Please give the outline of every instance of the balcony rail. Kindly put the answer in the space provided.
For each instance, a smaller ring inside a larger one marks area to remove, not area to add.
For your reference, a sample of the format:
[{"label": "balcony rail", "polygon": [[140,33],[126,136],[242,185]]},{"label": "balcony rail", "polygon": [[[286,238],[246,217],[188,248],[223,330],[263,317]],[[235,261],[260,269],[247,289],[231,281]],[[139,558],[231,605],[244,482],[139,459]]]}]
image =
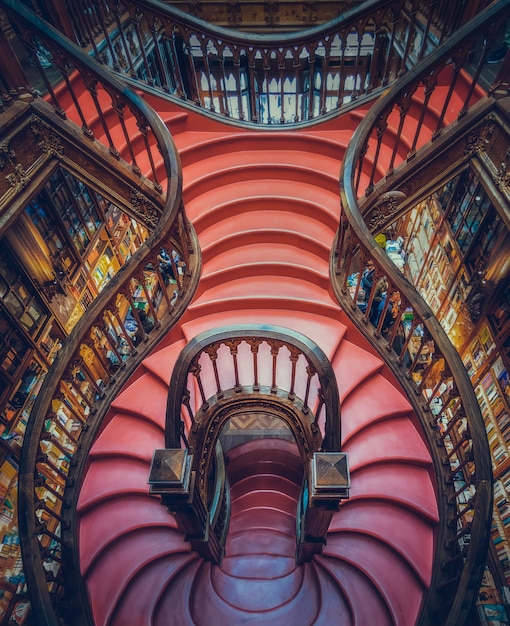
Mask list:
[{"label": "balcony rail", "polygon": [[[161,120],[135,92],[128,90],[107,71],[101,67],[52,27],[35,16],[22,5],[11,0],[2,0],[0,6],[5,9],[15,30],[26,47],[28,58],[39,78],[33,78],[32,87],[15,83],[23,72],[22,64],[26,61],[13,53],[12,64],[20,70],[14,73],[10,67],[4,68],[9,90],[19,94],[28,89],[33,97],[38,98],[44,92],[44,97],[61,119],[74,122],[81,130],[84,136],[105,146],[110,154],[129,168],[144,183],[150,182],[151,186],[161,195],[161,204],[165,203],[165,194],[173,198],[180,187],[179,159],[174,150],[164,151],[168,131]],[[153,229],[161,215],[155,214],[156,208],[151,207]]]},{"label": "balcony rail", "polygon": [[[301,423],[290,417],[287,421],[302,451],[304,460],[309,460],[315,450],[337,451],[341,449],[340,409],[336,379],[330,363],[318,346],[300,333],[271,325],[257,326],[240,325],[229,327],[222,331],[206,332],[192,340],[184,350],[175,367],[170,381],[165,431],[166,448],[180,448],[182,443],[197,451],[197,443],[204,447],[204,437],[208,443],[203,450],[212,450],[211,443],[218,436],[224,421],[213,428],[208,424],[213,406],[245,394],[284,398],[295,406],[304,417]],[[198,481],[205,486],[204,476]]]},{"label": "balcony rail", "polygon": [[[498,25],[508,19],[510,4],[505,2],[492,6],[463,28],[404,77],[378,101],[357,129],[344,157],[340,178],[342,213],[331,266],[334,290],[345,311],[383,356],[404,386],[422,423],[435,459],[438,493],[446,493],[448,500],[440,502],[440,526],[431,590],[421,615],[421,623],[462,624],[471,613],[485,565],[492,513],[492,475],[490,454],[484,424],[471,382],[458,353],[430,309],[373,238],[405,210],[405,194],[398,190],[399,174],[409,180],[423,150],[429,162],[433,161],[441,144],[452,140],[450,123],[460,127],[471,105],[482,97],[478,82],[490,39]],[[462,76],[468,85],[462,98],[456,89],[463,63],[476,45],[476,33],[486,43],[479,52],[472,76]],[[387,281],[387,298],[377,316],[374,302],[378,279],[384,276]],[[367,289],[363,304],[359,304],[364,269],[371,262],[375,269],[372,286]],[[506,90],[507,80],[501,71],[490,95]],[[431,118],[437,120],[435,130],[429,131]],[[427,622],[427,615],[439,622]]]},{"label": "balcony rail", "polygon": [[[74,518],[66,503],[72,489],[86,459],[88,447],[109,405],[136,366],[185,310],[196,286],[200,264],[197,241],[186,218],[181,198],[182,173],[179,159],[170,134],[157,114],[113,75],[19,4],[6,0],[1,3],[42,70],[36,51],[41,44],[52,50],[52,69],[58,68],[60,84],[56,89],[46,81],[47,95],[44,99],[32,90],[32,105],[38,116],[58,117],[52,131],[72,136],[83,151],[102,161],[109,176],[120,175],[136,191],[130,202],[133,214],[142,220],[150,235],[88,307],[64,342],[43,382],[26,428],[19,469],[19,532],[33,619],[40,624],[56,624],[66,621],[61,604],[65,594],[64,571],[74,548]],[[160,247],[177,252],[179,263],[171,256],[166,266],[157,258]],[[85,600],[80,609],[88,610]]]},{"label": "balcony rail", "polygon": [[459,26],[486,5],[482,0],[470,3],[461,9],[449,1],[425,2],[421,0],[369,0],[354,7],[328,23],[292,34],[260,34],[241,32],[211,25],[172,6],[151,0],[126,0],[119,2],[82,0],[67,3],[68,13],[56,10],[54,20],[57,28],[92,54],[97,60],[132,82],[197,106],[212,114],[256,124],[278,125],[308,121],[339,112],[363,97],[373,97],[432,51]]}]

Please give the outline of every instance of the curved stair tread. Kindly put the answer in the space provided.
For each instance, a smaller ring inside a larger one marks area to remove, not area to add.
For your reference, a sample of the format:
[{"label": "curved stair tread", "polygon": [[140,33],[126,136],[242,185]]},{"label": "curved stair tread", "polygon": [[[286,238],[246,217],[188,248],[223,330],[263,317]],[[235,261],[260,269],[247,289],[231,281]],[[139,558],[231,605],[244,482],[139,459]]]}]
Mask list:
[{"label": "curved stair tread", "polygon": [[356,414],[362,411],[364,415],[374,415],[378,416],[403,414],[412,412],[412,407],[409,401],[400,390],[396,387],[386,378],[381,374],[377,373],[360,381],[357,386],[345,399],[342,403],[342,424],[346,421],[346,430],[349,430],[349,420]]},{"label": "curved stair tread", "polygon": [[349,396],[364,380],[373,378],[375,373],[379,372],[383,368],[384,364],[380,357],[370,353],[346,338],[339,345],[337,350],[332,359],[332,364],[336,375],[340,398],[342,406],[342,425],[344,420],[343,409],[343,405],[345,401]]},{"label": "curved stair tread", "polygon": [[341,533],[328,537],[328,541],[323,551],[324,555],[344,561],[352,565],[361,571],[370,579],[384,599],[392,618],[394,626],[414,626],[418,615],[423,596],[423,587],[421,583],[405,560],[388,545],[374,538],[347,533]]},{"label": "curved stair tread", "polygon": [[102,502],[100,506],[80,511],[79,536],[80,551],[82,555],[81,562],[82,571],[86,571],[102,551],[107,549],[109,543],[115,541],[124,534],[153,526],[158,527],[167,526],[177,532],[177,525],[173,516],[168,513],[166,507],[162,506],[159,499],[153,497],[149,498],[138,495],[124,495],[120,498],[115,498]]},{"label": "curved stair tread", "polygon": [[344,444],[344,451],[348,453],[351,473],[361,467],[368,465],[393,461],[406,461],[410,464],[428,466],[432,463],[427,449],[421,437],[409,419],[399,416],[369,424]]},{"label": "curved stair tread", "polygon": [[191,597],[195,592],[194,587],[194,583],[204,565],[204,561],[200,558],[196,558],[179,571],[173,578],[167,581],[167,586],[164,593],[160,593],[157,606],[154,612],[152,620],[148,626],[168,626],[169,622],[170,614],[174,623],[179,626],[196,626],[191,611]]},{"label": "curved stair tread", "polygon": [[[108,544],[103,546],[103,551],[96,550],[88,556],[87,561],[83,560],[80,564],[82,576],[89,582],[100,578],[106,574],[112,575],[110,571],[104,564],[104,559],[122,549],[124,555],[118,562],[123,564],[123,559],[130,564],[131,569],[134,574],[148,562],[163,556],[190,552],[191,548],[189,543],[185,541],[182,534],[174,528],[174,525],[166,522],[159,524],[155,521],[152,525],[141,525],[133,528],[112,538]],[[136,555],[138,549],[143,549],[147,543],[147,539],[159,533],[165,533],[159,539],[165,542],[160,544],[159,553],[149,550],[146,555]]]},{"label": "curved stair tread", "polygon": [[255,534],[251,529],[243,529],[237,530],[230,528],[226,543],[226,557],[233,558],[238,556],[257,555],[268,555],[271,557],[286,557],[294,559],[296,546],[295,534],[291,535],[287,532],[282,532],[274,528],[267,529],[259,528]]},{"label": "curved stair tread", "polygon": [[[270,202],[273,197],[285,199],[285,204],[289,202],[289,187],[294,183],[316,190],[318,211],[326,210],[327,222],[334,216],[335,197],[338,216],[338,176],[309,167],[297,167],[291,164],[278,163],[274,164],[259,161],[236,168],[223,169],[220,162],[217,170],[200,177],[188,176],[188,172],[184,171],[183,194],[187,212],[192,221],[199,219],[202,213],[207,213],[214,207],[219,207],[236,199],[243,203],[250,200],[250,189],[261,202]],[[220,195],[218,188],[225,185],[225,193]],[[302,194],[307,199],[311,193],[305,189]],[[274,195],[269,191],[274,183],[275,189]],[[205,201],[206,197],[210,198],[209,205]],[[298,199],[300,194],[295,194]]]},{"label": "curved stair tread", "polygon": [[[282,136],[279,147],[275,148],[274,137],[263,138],[258,134],[240,138],[236,142],[228,141],[227,137],[217,137],[208,142],[196,143],[193,147],[189,147],[180,152],[183,164],[192,179],[202,177],[220,169],[231,169],[260,163],[260,150],[264,150],[264,163],[271,167],[292,166],[295,170],[310,168],[317,172],[326,173],[338,180],[338,164],[340,160],[340,147],[336,144],[337,152],[328,154],[331,143],[312,137],[303,136],[299,146],[293,147],[287,136]],[[225,150],[227,143],[233,144]],[[212,146],[213,140],[217,145]]]},{"label": "curved stair tread", "polygon": [[285,513],[279,510],[276,510],[270,507],[264,507],[258,506],[250,509],[246,509],[230,517],[230,530],[233,532],[248,531],[254,531],[260,529],[282,532],[291,535],[295,534],[295,515]]},{"label": "curved stair tread", "polygon": [[[120,454],[135,457],[150,462],[155,449],[164,447],[164,429],[162,425],[142,416],[118,412],[106,426],[95,441],[88,458]],[[143,437],[140,437],[140,432],[143,428]]]},{"label": "curved stair tread", "polygon": [[431,577],[434,548],[434,534],[435,526],[415,511],[410,511],[393,503],[383,502],[373,499],[369,501],[353,499],[343,503],[339,512],[335,514],[328,532],[328,540],[333,534],[346,532],[367,534],[387,543],[408,562],[424,586],[429,586]]},{"label": "curved stair tread", "polygon": [[[262,612],[241,610],[221,600],[207,575],[212,566],[206,563],[200,574],[200,584],[197,579],[197,592],[200,588],[200,593],[193,594],[200,600],[191,609],[192,616],[197,626],[231,626],[254,623],[267,626],[294,624],[296,619],[296,615],[300,616],[300,626],[311,625],[316,617],[319,606],[320,595],[316,587],[314,573],[310,567],[304,566],[304,573],[301,584],[294,597],[284,604],[273,609]],[[248,588],[245,593],[250,594]]]},{"label": "curved stair tread", "polygon": [[[320,591],[320,608],[316,618],[313,623],[313,626],[330,626],[333,624],[341,624],[346,626],[358,624],[357,615],[353,612],[349,601],[336,581],[325,569],[318,567],[312,562],[311,567],[313,567],[317,581],[317,586]],[[377,626],[383,626],[378,622],[372,620],[366,624],[377,624]]]},{"label": "curved stair tread", "polygon": [[168,388],[174,365],[180,353],[187,343],[183,340],[175,342],[168,346],[152,353],[143,360],[143,365],[152,375],[156,377]]},{"label": "curved stair tread", "polygon": [[337,587],[341,589],[351,608],[353,626],[394,626],[394,623],[383,598],[371,580],[362,572],[348,563],[332,557],[318,555],[314,557],[313,564],[317,569],[324,569],[335,580]]},{"label": "curved stair tread", "polygon": [[[306,268],[314,268],[321,267],[324,263],[329,266],[328,254],[318,255],[315,250],[311,251],[304,248],[298,249],[293,245],[281,243],[277,246],[268,247],[267,242],[262,243],[253,243],[248,245],[244,244],[238,247],[230,247],[222,252],[215,254],[207,262],[204,268],[209,275],[224,271],[229,268],[238,264],[241,262],[249,265],[253,263],[258,263],[262,260],[274,263],[278,266],[291,263]],[[202,249],[203,256],[207,252]]]},{"label": "curved stair tread", "polygon": [[319,305],[326,304],[333,307],[335,304],[330,294],[322,287],[308,282],[300,278],[288,278],[268,273],[251,276],[245,279],[234,279],[213,287],[192,302],[190,309],[193,311],[214,302],[234,302],[247,299],[251,297],[259,299],[269,304],[273,299],[278,303],[279,299],[299,300],[312,306],[315,302]]},{"label": "curved stair tread", "polygon": [[255,490],[240,496],[232,497],[232,503],[231,507],[232,515],[235,515],[244,509],[248,510],[259,506],[263,503],[264,506],[281,511],[289,515],[295,515],[297,504],[297,499],[279,491],[273,490]]},{"label": "curved stair tread", "polygon": [[174,541],[175,532],[156,527],[152,533],[137,533],[133,535],[125,535],[110,546],[92,564],[91,568],[86,574],[85,578],[90,595],[92,608],[97,624],[107,624],[110,616],[124,594],[125,590],[138,575],[143,575],[143,569],[155,559],[161,559],[165,556],[171,555],[170,562],[176,553],[189,552],[189,549],[179,536]]},{"label": "curved stair tread", "polygon": [[203,241],[201,246],[205,270],[211,262],[213,269],[216,256],[228,254],[230,250],[234,250],[238,248],[247,248],[253,245],[262,248],[261,256],[265,258],[270,250],[272,255],[278,255],[280,250],[296,250],[315,255],[319,260],[329,259],[330,248],[326,242],[319,241],[305,233],[295,231],[286,234],[284,242],[279,230],[258,228],[249,230],[227,234],[219,239],[211,241],[205,246]]},{"label": "curved stair tread", "polygon": [[328,271],[325,264],[319,264],[315,267],[298,266],[290,262],[275,262],[271,260],[262,260],[255,262],[247,262],[242,259],[238,259],[238,263],[213,274],[209,272],[203,276],[200,288],[196,291],[195,299],[215,297],[219,289],[234,282],[238,285],[242,280],[251,283],[261,277],[267,276],[269,280],[274,281],[278,276],[278,281],[303,281],[308,285],[312,285],[317,289],[327,290],[328,280]]},{"label": "curved stair tread", "polygon": [[[146,371],[142,376],[123,389],[120,394],[116,397],[111,406],[119,411],[134,413],[149,418],[161,415],[164,417],[166,410],[166,405],[168,392],[168,388],[161,380]],[[161,423],[164,425],[164,419]]]},{"label": "curved stair tread", "polygon": [[287,556],[284,554],[273,553],[272,555],[259,551],[253,551],[252,553],[244,554],[236,554],[231,556],[227,553],[224,557],[221,564],[221,570],[230,576],[248,579],[253,578],[255,579],[262,578],[269,580],[273,578],[277,579],[292,572],[297,567],[294,555]]},{"label": "curved stair tread", "polygon": [[152,624],[153,617],[156,612],[160,599],[164,594],[169,583],[175,577],[187,566],[202,560],[195,554],[191,552],[186,554],[175,554],[168,558],[164,558],[152,561],[143,569],[143,575],[138,575],[128,586],[124,594],[112,611],[110,626],[125,626],[130,625],[143,626]]},{"label": "curved stair tread", "polygon": [[206,291],[233,280],[251,280],[260,275],[276,275],[280,278],[291,280],[305,280],[319,286],[326,291],[328,287],[328,268],[324,262],[323,267],[317,262],[316,267],[312,267],[295,263],[291,260],[283,261],[276,261],[271,258],[262,258],[257,261],[247,262],[240,253],[238,259],[230,259],[234,262],[230,266],[215,272],[204,272],[200,287],[197,291],[199,297]]},{"label": "curved stair tread", "polygon": [[[282,472],[285,472],[285,476],[268,472],[269,473],[261,473],[249,474],[242,478],[240,474],[233,475],[235,480],[231,482],[230,489],[232,502],[237,501],[248,503],[247,497],[255,491],[260,491],[264,494],[268,494],[272,498],[274,493],[279,497],[287,498],[296,501],[298,499],[301,487],[298,481],[300,476],[302,481],[303,472],[297,470],[291,474],[292,470],[282,465]],[[247,468],[248,473],[252,468]]]},{"label": "curved stair tread", "polygon": [[409,418],[414,411],[406,397],[385,378],[381,375],[376,375],[360,382],[356,388],[341,405],[342,434],[344,446],[351,437],[355,437],[363,428],[387,418],[400,416]]},{"label": "curved stair tread", "polygon": [[179,151],[182,155],[184,165],[186,169],[197,161],[208,160],[219,154],[227,156],[233,153],[245,153],[245,160],[253,159],[252,154],[263,152],[268,152],[272,160],[278,162],[295,160],[296,164],[302,163],[307,164],[318,158],[322,158],[329,162],[332,173],[338,174],[339,151],[344,151],[352,136],[352,132],[348,129],[337,126],[335,131],[328,135],[314,132],[302,132],[295,130],[291,133],[280,131],[267,132],[262,127],[256,131],[239,127],[222,132],[199,132],[189,131],[176,137]]},{"label": "curved stair tread", "polygon": [[[229,456],[232,450],[227,453],[228,464],[227,469],[232,493],[244,493],[250,486],[244,487],[243,484],[251,480],[256,488],[277,488],[290,494],[294,491],[295,487],[301,487],[303,472],[302,463],[300,457],[295,458],[285,451],[273,447],[272,452],[275,456],[274,461],[264,456],[260,457],[252,451],[246,451],[247,462],[243,463],[239,458]],[[254,439],[253,441],[264,441],[269,446],[272,441],[283,441],[275,438]]]},{"label": "curved stair tread", "polygon": [[80,491],[79,504],[80,509],[85,509],[106,499],[127,493],[148,495],[148,481],[150,466],[150,462],[142,462],[138,459],[118,456],[97,458],[91,465],[86,474]]},{"label": "curved stair tread", "polygon": [[[234,213],[230,215],[218,214],[214,223],[207,227],[197,231],[201,247],[207,247],[210,243],[222,239],[230,234],[256,230],[262,228],[268,231],[275,230],[281,233],[281,239],[284,244],[287,236],[305,235],[322,242],[331,245],[335,235],[335,230],[314,216],[300,216],[298,220],[292,212],[285,207],[278,209],[278,204],[272,197],[271,200],[263,199],[258,203],[258,209],[245,213]],[[267,209],[268,202],[271,202],[271,209]]]},{"label": "curved stair tread", "polygon": [[[253,190],[253,176],[256,175],[257,192],[256,197],[264,208],[275,198],[275,202],[281,198],[284,204],[288,206],[289,198],[301,198],[301,202],[316,206],[319,215],[324,215],[327,223],[338,221],[338,178],[331,187],[329,177],[323,177],[315,170],[303,170],[296,172],[289,168],[274,169],[263,164],[236,171],[232,170],[224,175],[219,174],[184,183],[184,198],[186,205],[186,213],[193,224],[198,221],[199,226],[204,212],[206,213],[206,224],[210,224],[212,214],[216,212],[215,207],[221,208],[227,206],[229,214],[235,215],[234,203],[252,203],[254,199]],[[221,213],[228,212],[221,209]]]},{"label": "curved stair tread", "polygon": [[221,190],[200,193],[200,189],[192,189],[195,195],[193,199],[188,201],[195,216],[193,220],[194,227],[199,233],[215,224],[219,215],[223,221],[238,214],[257,213],[266,208],[267,202],[278,211],[292,212],[296,217],[319,220],[331,229],[336,230],[338,223],[338,181],[332,191],[319,184],[318,173],[314,172],[313,182],[292,179],[284,180],[273,178],[261,179],[257,181],[257,194],[253,193],[253,180],[226,183]]},{"label": "curved stair tread", "polygon": [[[302,471],[302,459],[295,440],[286,438],[281,439],[260,437],[249,440],[230,448],[226,454],[228,465],[228,470],[232,472],[240,472],[240,476],[244,477],[260,470],[263,473],[275,474],[286,478],[285,466],[290,471],[289,475],[293,476]],[[270,464],[275,463],[275,469],[271,471]]]},{"label": "curved stair tread", "polygon": [[204,331],[225,326],[240,324],[272,324],[298,332],[308,337],[319,346],[330,360],[335,352],[338,343],[342,341],[348,327],[335,315],[328,317],[311,312],[305,313],[293,310],[273,310],[269,312],[265,309],[255,309],[250,311],[243,310],[239,311],[227,311],[186,322],[182,327],[188,341]]},{"label": "curved stair tread", "polygon": [[260,578],[252,576],[248,577],[232,576],[218,567],[211,567],[210,574],[210,581],[215,592],[222,601],[242,611],[257,612],[271,611],[287,603],[297,595],[303,583],[304,567],[293,568],[290,572],[286,572],[279,576],[276,575],[277,564],[274,570],[271,565],[278,562],[279,557],[274,556],[270,559],[266,559],[266,569],[261,574]]},{"label": "curved stair tread", "polygon": [[266,311],[266,323],[273,323],[273,313],[292,311],[298,314],[308,313],[318,315],[322,315],[326,318],[331,318],[339,313],[338,307],[331,301],[320,300],[312,302],[308,300],[285,296],[278,298],[272,297],[267,299],[260,295],[248,295],[243,298],[240,293],[238,296],[234,296],[223,302],[216,299],[210,300],[204,300],[198,304],[191,304],[188,310],[189,316],[207,318],[215,316],[221,312],[226,319],[230,311],[236,311],[240,318],[244,313],[262,309]]},{"label": "curved stair tread", "polygon": [[350,494],[350,500],[361,498],[371,498],[391,501],[418,513],[433,523],[438,522],[438,511],[435,490],[431,478],[429,468],[417,465],[389,462],[370,465],[352,472],[352,480]]}]

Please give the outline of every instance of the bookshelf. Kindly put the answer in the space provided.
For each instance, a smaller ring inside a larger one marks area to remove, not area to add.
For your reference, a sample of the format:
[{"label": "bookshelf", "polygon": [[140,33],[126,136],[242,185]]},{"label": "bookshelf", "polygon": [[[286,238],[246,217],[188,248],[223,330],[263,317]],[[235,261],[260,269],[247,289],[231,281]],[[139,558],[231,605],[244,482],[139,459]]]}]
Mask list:
[{"label": "bookshelf", "polygon": [[[495,480],[495,498],[493,522],[491,532],[494,557],[491,561],[494,577],[502,585],[510,585],[510,399],[508,340],[509,329],[508,314],[509,297],[504,297],[505,285],[499,284],[499,292],[492,286],[478,312],[471,306],[483,276],[480,271],[498,261],[498,252],[507,233],[501,226],[502,219],[497,207],[505,203],[496,203],[485,189],[473,170],[468,167],[420,203],[392,227],[393,236],[403,238],[403,248],[406,260],[402,271],[429,305],[460,355],[470,377],[486,428]],[[461,422],[450,431],[451,441],[445,441],[447,448],[458,441],[464,427]],[[414,349],[419,342],[414,337],[409,350]],[[440,399],[439,404],[447,411]]]}]

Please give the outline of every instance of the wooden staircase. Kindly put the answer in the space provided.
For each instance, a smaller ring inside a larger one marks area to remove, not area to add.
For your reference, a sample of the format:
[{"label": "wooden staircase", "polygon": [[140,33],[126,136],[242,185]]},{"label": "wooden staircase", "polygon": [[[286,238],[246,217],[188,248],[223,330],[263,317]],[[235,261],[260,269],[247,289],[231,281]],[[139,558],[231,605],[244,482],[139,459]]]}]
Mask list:
[{"label": "wooden staircase", "polygon": [[[334,297],[329,282],[329,256],[339,219],[338,173],[342,155],[363,110],[306,129],[253,131],[223,124],[146,95],[171,130],[182,159],[186,213],[197,232],[203,255],[203,273],[196,295],[184,316],[140,367],[113,404],[103,428],[92,449],[77,508],[81,567],[96,625],[153,624],[206,625],[269,624],[341,624],[409,626],[415,624],[432,572],[437,509],[432,464],[412,409],[389,370],[341,310]],[[166,400],[173,365],[184,345],[201,332],[233,324],[272,324],[300,332],[319,345],[333,364],[340,390],[343,448],[348,454],[351,473],[351,497],[334,517],[323,554],[301,567],[295,564],[295,513],[303,469],[292,442],[272,439],[255,440],[228,451],[233,510],[225,557],[220,566],[201,560],[182,538],[172,517],[148,491],[147,483],[153,450],[163,448]]]}]

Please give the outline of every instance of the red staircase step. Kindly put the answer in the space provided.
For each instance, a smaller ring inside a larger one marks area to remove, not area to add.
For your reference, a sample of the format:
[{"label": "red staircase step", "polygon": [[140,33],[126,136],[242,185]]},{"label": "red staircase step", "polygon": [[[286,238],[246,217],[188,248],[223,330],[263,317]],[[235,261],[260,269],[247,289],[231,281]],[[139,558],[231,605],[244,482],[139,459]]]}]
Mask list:
[{"label": "red staircase step", "polygon": [[[181,537],[172,530],[156,527],[150,532],[139,532],[126,535],[109,545],[108,549],[103,551],[102,555],[93,562],[92,566],[86,573],[86,581],[91,600],[91,605],[96,624],[106,624],[125,594],[132,581],[139,577],[143,577],[143,571],[146,565],[150,565],[155,560],[159,560],[172,555],[171,559],[166,559],[169,564],[168,573],[176,570],[175,566],[171,566],[176,554],[188,551]],[[180,561],[182,557],[178,554],[176,558]],[[170,580],[166,579],[167,585]]]},{"label": "red staircase step", "polygon": [[[142,529],[150,530],[156,527],[167,527],[176,531],[177,525],[175,520],[161,504],[157,498],[153,498],[149,501],[142,495],[137,494],[129,496],[124,495],[121,500],[114,498],[102,503],[102,507],[80,508],[79,541],[81,550],[84,556],[81,561],[82,570],[86,571],[90,566],[108,547],[112,543],[124,535]],[[103,515],[109,521],[105,525]],[[182,537],[178,534],[179,542],[182,542]]]},{"label": "red staircase step", "polygon": [[415,624],[422,600],[423,586],[405,560],[385,543],[373,538],[352,533],[343,533],[330,536],[323,552],[324,555],[344,561],[356,567],[366,575],[382,596],[391,615],[394,626],[410,626]]},{"label": "red staircase step", "polygon": [[[278,586],[270,581],[260,599],[267,603],[267,596],[277,604],[274,608],[261,611],[255,609],[251,611],[233,606],[220,598],[211,579],[211,566],[207,564],[202,568],[197,584],[201,594],[194,594],[191,612],[194,622],[198,626],[219,626],[255,623],[259,625],[292,624],[312,624],[316,618],[320,607],[320,592],[317,587],[314,572],[310,566],[303,567],[300,576],[299,583],[292,597],[278,598]],[[237,598],[246,600],[253,599],[260,592],[260,588],[255,591],[251,584],[259,585],[254,581],[238,579]],[[278,605],[277,600],[283,602]]]},{"label": "red staircase step", "polygon": [[[170,557],[157,559],[147,564],[141,573],[129,585],[125,593],[111,612],[110,622],[111,626],[143,625],[153,623],[154,615],[158,615],[161,598],[166,595],[168,586],[175,578],[177,586],[179,580],[187,578],[193,571],[192,567],[197,567],[201,562],[195,553],[174,554]],[[173,619],[180,619],[175,624],[191,623],[191,619],[181,621],[181,616],[177,617],[177,611],[175,607],[171,614]],[[186,575],[180,578],[179,574],[184,570]]]},{"label": "red staircase step", "polygon": [[392,462],[388,459],[378,463],[363,465],[356,471],[351,472],[353,479],[350,495],[352,501],[357,498],[372,499],[397,503],[414,511],[428,520],[435,523],[438,519],[436,497],[433,485],[428,477],[430,476],[430,468],[408,461],[404,463]]},{"label": "red staircase step", "polygon": [[[351,620],[344,622],[351,624],[382,626],[394,626],[394,622],[386,604],[378,589],[373,585],[371,579],[357,568],[344,561],[335,558],[324,556],[316,556],[313,561],[318,572],[322,569],[333,579],[337,588],[342,592],[343,596],[349,604],[351,611]],[[333,617],[333,621],[325,622],[325,626],[336,623]]]},{"label": "red staircase step", "polygon": [[[434,545],[434,536],[430,533],[431,523],[416,509],[412,512],[402,507],[398,507],[393,503],[382,502],[375,498],[368,500],[360,500],[355,498],[343,503],[341,514],[336,514],[330,526],[328,539],[338,532],[340,540],[343,532],[362,533],[376,538],[384,542],[402,556],[413,569],[417,577],[426,585],[430,584],[431,567]],[[398,532],[395,532],[395,522],[398,518]]]}]

